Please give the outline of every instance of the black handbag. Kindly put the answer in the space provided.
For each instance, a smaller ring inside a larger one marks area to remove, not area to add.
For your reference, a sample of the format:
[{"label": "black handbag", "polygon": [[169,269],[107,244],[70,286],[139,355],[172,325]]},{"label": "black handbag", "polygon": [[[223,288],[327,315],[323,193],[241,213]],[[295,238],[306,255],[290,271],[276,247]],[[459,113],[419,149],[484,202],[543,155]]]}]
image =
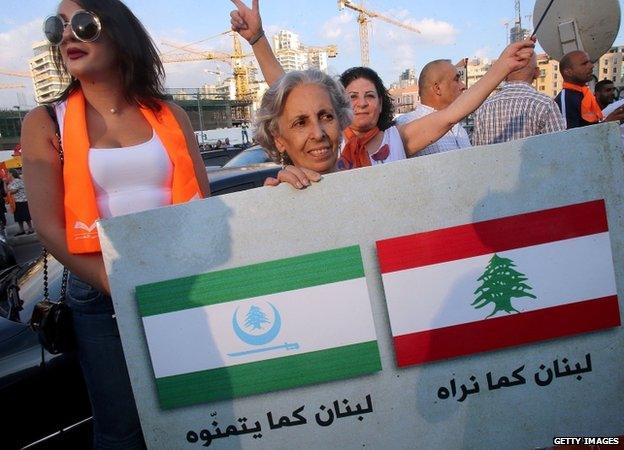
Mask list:
[{"label": "black handbag", "polygon": [[[40,343],[49,353],[54,354],[62,353],[74,350],[76,345],[72,322],[72,311],[65,302],[68,276],[68,268],[63,268],[60,296],[58,302],[51,301],[49,297],[48,278],[48,253],[44,246],[42,253],[43,269],[44,299],[35,305],[30,322],[30,326],[38,335]],[[46,104],[46,109],[56,126],[56,134],[59,144],[59,158],[63,164],[63,152],[60,143],[60,131],[54,108]]]},{"label": "black handbag", "polygon": [[70,308],[65,302],[68,274],[68,270],[64,267],[62,277],[60,297],[57,302],[49,300],[47,252],[44,247],[43,253],[44,275],[44,299],[36,304],[33,310],[30,322],[30,326],[38,335],[39,341],[44,348],[51,354],[56,354],[71,351],[75,349],[75,339],[72,321],[72,313]]}]

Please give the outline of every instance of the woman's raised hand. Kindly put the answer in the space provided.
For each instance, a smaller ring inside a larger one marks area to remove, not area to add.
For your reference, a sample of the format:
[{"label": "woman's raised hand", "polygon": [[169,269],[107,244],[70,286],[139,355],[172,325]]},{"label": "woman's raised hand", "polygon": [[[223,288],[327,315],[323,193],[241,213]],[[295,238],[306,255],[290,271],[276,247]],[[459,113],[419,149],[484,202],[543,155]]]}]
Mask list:
[{"label": "woman's raised hand", "polygon": [[245,3],[241,0],[231,0],[237,9],[230,12],[231,20],[231,26],[232,30],[239,33],[248,42],[262,32],[262,23],[259,8],[259,0],[252,0],[252,4],[251,8],[247,7]]},{"label": "woman's raised hand", "polygon": [[279,171],[276,178],[270,177],[265,180],[264,186],[276,186],[282,183],[288,183],[296,189],[303,189],[310,186],[311,182],[317,182],[321,180],[321,175],[317,172],[304,168],[300,168],[290,165],[288,165]]}]

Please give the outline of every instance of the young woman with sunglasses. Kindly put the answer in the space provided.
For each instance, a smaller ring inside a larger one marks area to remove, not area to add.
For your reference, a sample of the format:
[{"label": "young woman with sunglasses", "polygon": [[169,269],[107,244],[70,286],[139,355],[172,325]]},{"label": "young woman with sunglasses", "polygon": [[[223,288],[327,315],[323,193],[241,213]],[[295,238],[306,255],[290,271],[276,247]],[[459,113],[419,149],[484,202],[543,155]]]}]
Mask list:
[{"label": "young woman with sunglasses", "polygon": [[[144,444],[117,329],[95,223],[100,219],[192,200],[209,194],[208,180],[188,117],[180,107],[166,102],[162,87],[163,68],[151,39],[133,13],[120,0],[62,0],[55,15],[45,20],[44,32],[51,45],[58,64],[71,80],[69,86],[53,104],[60,129],[60,142],[55,133],[55,124],[44,107],[35,108],[24,120],[22,135],[24,174],[32,214],[40,239],[52,255],[69,268],[68,303],[72,309],[79,356],[92,403],[94,418],[94,448],[119,449],[143,448]],[[129,229],[129,236],[140,231]],[[63,161],[58,156],[62,147]]]}]

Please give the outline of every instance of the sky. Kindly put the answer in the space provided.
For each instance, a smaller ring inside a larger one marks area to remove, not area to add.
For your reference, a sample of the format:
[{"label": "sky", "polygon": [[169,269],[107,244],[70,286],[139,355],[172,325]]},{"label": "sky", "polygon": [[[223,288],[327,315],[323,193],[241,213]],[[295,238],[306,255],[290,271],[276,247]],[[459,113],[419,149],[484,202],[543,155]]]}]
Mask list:
[{"label": "sky", "polygon": [[[421,35],[373,19],[370,35],[370,66],[379,72],[387,86],[396,81],[403,70],[413,67],[418,73],[422,66],[433,59],[446,58],[457,61],[465,57],[481,57],[496,58],[506,45],[506,31],[504,22],[514,20],[514,0],[440,0],[427,2],[410,0],[365,0],[365,7],[417,27],[421,30]],[[359,32],[355,12],[347,9],[339,11],[336,0],[260,0],[260,7],[266,34],[270,36],[283,28],[299,33],[302,44],[317,46],[337,44],[339,56],[330,60],[329,73],[338,74],[350,67],[360,64]],[[203,40],[229,29],[229,13],[235,6],[228,0],[124,0],[142,22],[162,52],[177,51],[163,44],[163,40],[184,44]],[[2,0],[2,14],[0,18],[0,70],[28,72],[28,60],[32,55],[31,43],[43,39],[41,28],[43,18],[55,12],[59,0]],[[200,61],[184,63],[171,63],[166,65],[166,87],[198,87],[206,83],[215,84],[217,75],[205,71],[222,71],[225,75],[229,69],[225,63]],[[31,80],[0,75],[0,84],[26,84],[26,89],[0,89],[0,108],[31,107],[35,104]],[[231,38],[215,37],[196,45],[202,49],[226,51],[231,50]],[[523,26],[531,26],[534,0],[521,0]],[[615,44],[624,43],[624,34],[620,31]],[[242,51],[250,52],[250,47],[244,42]],[[624,0],[619,0],[620,8],[624,7]]]}]

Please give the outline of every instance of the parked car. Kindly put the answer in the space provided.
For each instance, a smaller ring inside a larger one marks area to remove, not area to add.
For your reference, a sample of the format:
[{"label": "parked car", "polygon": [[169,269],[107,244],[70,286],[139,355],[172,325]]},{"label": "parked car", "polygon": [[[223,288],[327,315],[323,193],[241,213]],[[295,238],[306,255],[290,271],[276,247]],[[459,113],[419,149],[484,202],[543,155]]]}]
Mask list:
[{"label": "parked car", "polygon": [[[43,350],[38,341],[37,335],[29,328],[28,323],[35,304],[42,299],[43,277],[42,260],[38,259],[22,266],[17,265],[13,259],[2,256],[0,260],[5,263],[0,272],[0,402],[3,406],[3,424],[0,430],[0,447],[9,449],[20,448],[63,430],[69,430],[63,441],[67,446],[75,433],[86,435],[82,440],[90,439],[88,420],[91,416],[89,400],[79,366],[74,354],[52,355]],[[50,294],[53,299],[58,299],[62,266],[50,257],[49,271],[50,279]],[[0,255],[12,254],[12,250],[4,240],[0,240]],[[61,442],[57,436],[47,440],[46,448],[54,447]],[[84,423],[82,430],[76,429],[75,424]]]},{"label": "parked car", "polygon": [[248,167],[252,168],[265,167],[278,167],[271,159],[265,149],[259,146],[254,146],[244,150],[236,155],[222,166],[214,165],[206,165],[207,170],[209,173],[225,169]]},{"label": "parked car", "polygon": [[261,146],[257,146],[246,149],[233,158],[220,169],[214,170],[207,168],[209,181],[210,181],[212,195],[219,195],[253,188],[262,186],[267,177],[275,177],[280,168],[280,166],[272,161],[266,151]]},{"label": "parked car", "polygon": [[[17,264],[11,248],[4,239],[0,239],[0,402],[4,411],[0,435],[0,449],[22,448],[33,443],[38,443],[28,448],[89,448],[91,444],[90,404],[78,362],[74,354],[52,355],[42,350],[36,335],[28,326],[34,305],[43,298],[43,262],[41,258],[21,266]],[[258,163],[251,166],[238,167],[234,166],[209,174],[212,195],[220,195],[262,186],[267,176],[275,176],[280,167],[275,164]],[[59,297],[62,272],[62,265],[49,256],[49,277],[50,297],[55,300]],[[258,155],[256,150],[244,155],[251,158],[251,154]]]}]

